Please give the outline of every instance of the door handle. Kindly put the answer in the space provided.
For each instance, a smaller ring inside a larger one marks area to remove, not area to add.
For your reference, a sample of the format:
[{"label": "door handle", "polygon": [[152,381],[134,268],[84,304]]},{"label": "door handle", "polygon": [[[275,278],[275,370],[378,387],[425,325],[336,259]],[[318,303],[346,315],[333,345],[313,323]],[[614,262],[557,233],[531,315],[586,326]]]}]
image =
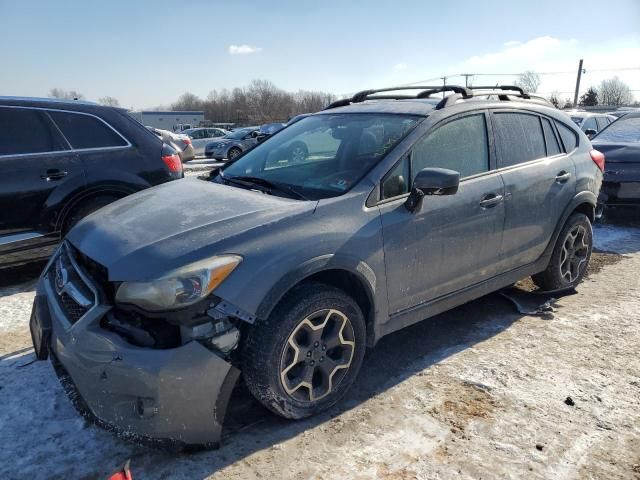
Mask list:
[{"label": "door handle", "polygon": [[50,169],[45,172],[45,173],[41,175],[41,178],[47,180],[45,181],[57,180],[62,178],[69,174],[68,173],[67,171],[63,171],[56,169]]},{"label": "door handle", "polygon": [[483,208],[491,208],[497,205],[502,202],[504,198],[503,195],[490,194],[486,196],[480,202],[480,206]]},{"label": "door handle", "polygon": [[570,179],[571,175],[571,173],[564,171],[560,171],[555,178],[556,183],[565,183]]}]

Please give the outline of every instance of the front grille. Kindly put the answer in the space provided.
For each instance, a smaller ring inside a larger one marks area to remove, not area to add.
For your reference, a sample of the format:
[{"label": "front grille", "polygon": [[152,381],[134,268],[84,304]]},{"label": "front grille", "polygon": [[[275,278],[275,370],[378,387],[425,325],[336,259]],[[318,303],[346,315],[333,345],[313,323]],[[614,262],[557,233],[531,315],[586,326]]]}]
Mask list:
[{"label": "front grille", "polygon": [[88,309],[80,305],[72,298],[66,293],[62,293],[59,298],[60,298],[60,304],[67,317],[71,323],[75,323],[83,316],[87,313]]},{"label": "front grille", "polygon": [[75,324],[79,320],[96,304],[97,300],[95,292],[91,283],[92,281],[90,276],[78,266],[75,255],[68,244],[64,244],[56,257],[52,263],[48,275],[52,289],[56,296],[58,304],[71,324]]}]

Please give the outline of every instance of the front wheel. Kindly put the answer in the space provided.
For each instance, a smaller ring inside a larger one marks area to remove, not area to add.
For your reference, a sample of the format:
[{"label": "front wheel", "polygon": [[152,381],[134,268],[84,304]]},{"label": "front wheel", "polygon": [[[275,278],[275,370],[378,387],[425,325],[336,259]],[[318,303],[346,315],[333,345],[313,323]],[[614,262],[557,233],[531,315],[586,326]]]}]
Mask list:
[{"label": "front wheel", "polygon": [[575,287],[582,279],[586,272],[593,248],[593,234],[590,220],[585,214],[575,213],[568,219],[559,236],[548,266],[546,270],[538,274],[532,276],[533,281],[543,290],[552,290]]},{"label": "front wheel", "polygon": [[234,159],[242,153],[242,150],[236,147],[234,147],[230,149],[227,156],[228,156],[228,160],[232,160]]},{"label": "front wheel", "polygon": [[333,405],[345,394],[356,378],[364,357],[366,329],[363,315],[357,303],[342,290],[322,284],[308,283],[297,287],[288,294],[265,322],[256,325],[249,334],[244,349],[243,370],[248,387],[255,397],[269,409],[285,418],[300,419],[325,410]]}]

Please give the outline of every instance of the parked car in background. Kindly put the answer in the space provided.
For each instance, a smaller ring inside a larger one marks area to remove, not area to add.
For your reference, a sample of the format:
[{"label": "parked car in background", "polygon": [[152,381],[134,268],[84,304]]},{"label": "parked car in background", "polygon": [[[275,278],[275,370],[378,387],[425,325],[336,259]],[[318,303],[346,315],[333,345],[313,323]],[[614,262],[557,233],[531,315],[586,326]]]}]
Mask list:
[{"label": "parked car in background", "polygon": [[261,125],[259,129],[259,133],[257,139],[258,143],[263,141],[286,126],[286,123],[277,122],[279,123],[273,123]]},{"label": "parked car in background", "polygon": [[207,143],[214,139],[222,137],[231,132],[220,128],[209,127],[207,128],[194,128],[183,131],[183,133],[191,138],[192,144],[194,149],[195,155],[200,156],[204,155],[204,150]]},{"label": "parked car in background", "polygon": [[623,116],[602,131],[591,140],[594,147],[605,154],[607,160],[604,175],[604,179],[599,201],[602,205],[611,206],[631,206],[640,207],[640,112],[631,112]]},{"label": "parked car in background", "polygon": [[590,138],[591,138],[611,123],[616,121],[617,117],[607,114],[594,113],[578,111],[567,112],[570,116],[572,121],[581,128],[582,131]]},{"label": "parked car in background", "polygon": [[[604,155],[593,149],[585,134],[562,113],[543,100],[534,99],[516,86],[484,90],[452,86],[421,87],[417,97],[368,89],[293,124],[221,168],[208,182],[194,179],[155,188],[126,199],[75,226],[39,279],[30,325],[37,359],[51,357],[57,371],[86,415],[117,432],[179,444],[215,446],[220,442],[226,407],[238,378],[265,407],[285,418],[299,419],[324,412],[338,402],[354,383],[367,349],[386,335],[530,276],[543,289],[572,289],[582,280],[591,257],[594,211],[604,165]],[[110,292],[68,300],[56,279],[69,278],[69,291]],[[288,156],[296,141],[308,145],[308,160],[299,163]],[[422,98],[453,91],[435,106]],[[86,270],[102,273],[85,277]]]},{"label": "parked car in background", "polygon": [[47,257],[58,242],[79,220],[105,205],[134,192],[182,177],[183,173],[178,151],[151,133],[122,109],[98,105],[90,102],[10,97],[0,97],[0,223],[0,267],[13,266]]},{"label": "parked car in background", "polygon": [[208,158],[213,158],[217,160],[221,160],[225,159],[232,160],[245,151],[253,147],[258,143],[259,127],[254,126],[252,127],[247,127],[234,130],[226,135],[217,140],[212,141],[206,144],[205,149],[205,156]]},{"label": "parked car in background", "polygon": [[154,127],[146,126],[149,130],[165,142],[171,144],[178,149],[180,157],[182,162],[187,162],[193,160],[195,157],[195,151],[192,145],[192,140],[188,135],[171,132],[167,130],[159,129]]}]

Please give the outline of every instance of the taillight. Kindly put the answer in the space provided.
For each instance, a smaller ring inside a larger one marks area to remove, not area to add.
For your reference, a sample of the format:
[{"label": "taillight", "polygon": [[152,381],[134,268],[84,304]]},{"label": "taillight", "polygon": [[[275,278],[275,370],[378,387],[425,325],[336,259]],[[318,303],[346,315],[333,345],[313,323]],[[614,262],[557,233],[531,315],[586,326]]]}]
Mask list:
[{"label": "taillight", "polygon": [[162,155],[162,159],[167,166],[171,172],[178,173],[182,172],[182,163],[178,154],[172,154],[170,155]]},{"label": "taillight", "polygon": [[183,139],[183,142],[187,145],[191,145],[192,143],[191,138],[187,137]]},{"label": "taillight", "polygon": [[601,171],[604,172],[605,166],[605,155],[601,152],[595,149],[591,149],[590,154],[591,158]]}]

